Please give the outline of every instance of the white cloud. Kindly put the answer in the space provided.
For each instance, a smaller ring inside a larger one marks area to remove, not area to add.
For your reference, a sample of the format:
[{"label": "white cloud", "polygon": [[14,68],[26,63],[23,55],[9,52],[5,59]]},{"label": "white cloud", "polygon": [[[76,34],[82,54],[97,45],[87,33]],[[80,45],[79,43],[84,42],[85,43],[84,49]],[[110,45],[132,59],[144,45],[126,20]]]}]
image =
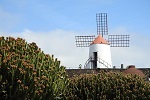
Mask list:
[{"label": "white cloud", "polygon": [[[10,35],[17,38],[18,37],[25,38],[28,43],[35,42],[41,49],[44,53],[52,55],[53,53],[54,55],[54,56],[60,60],[62,65],[66,66],[66,67],[71,69],[74,68],[78,68],[80,63],[81,65],[82,63],[82,67],[84,66],[85,62],[88,58],[88,48],[77,48],[75,42],[75,35],[79,33],[72,32],[70,31],[56,30],[48,32],[34,32],[30,30],[27,29],[20,33],[14,33]],[[8,34],[3,34],[1,33],[0,35],[9,36]]]},{"label": "white cloud", "polygon": [[[54,56],[60,60],[62,65],[66,66],[68,68],[78,68],[80,63],[81,65],[82,63],[82,68],[88,58],[88,53],[89,48],[80,48],[76,47],[75,42],[75,36],[77,35],[81,35],[81,33],[74,32],[70,31],[60,30],[56,30],[48,32],[35,32],[27,29],[20,33],[14,33],[10,36],[17,37],[25,38],[28,43],[32,42],[36,42],[39,47],[47,54],[54,54]],[[120,66],[120,64],[124,64],[124,68],[125,67],[128,65],[133,64],[138,67],[148,67],[150,66],[150,62],[149,61],[150,57],[149,50],[150,52],[150,47],[148,42],[150,38],[150,36],[146,36],[140,37],[142,36],[138,33],[133,33],[127,32],[131,34],[130,37],[131,42],[130,43],[130,47],[128,48],[112,48],[112,59],[113,65],[118,66]],[[122,32],[118,29],[119,30],[115,32],[126,33],[126,30],[122,30]],[[0,33],[1,37],[2,35],[7,36],[11,34],[4,34]]]}]

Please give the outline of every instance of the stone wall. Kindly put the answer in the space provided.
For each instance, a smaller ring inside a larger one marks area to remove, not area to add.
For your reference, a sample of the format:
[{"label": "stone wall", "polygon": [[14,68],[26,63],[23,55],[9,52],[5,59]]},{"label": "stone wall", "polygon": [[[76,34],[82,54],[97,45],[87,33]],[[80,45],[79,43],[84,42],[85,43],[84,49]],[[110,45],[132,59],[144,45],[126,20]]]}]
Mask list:
[{"label": "stone wall", "polygon": [[[66,69],[66,71],[69,77],[71,77],[75,75],[86,74],[90,74],[94,73],[95,74],[99,73],[100,70],[107,71],[105,72],[112,71],[117,72],[121,72],[126,69]],[[150,68],[137,68],[140,70],[147,76],[149,76],[150,72]]]}]

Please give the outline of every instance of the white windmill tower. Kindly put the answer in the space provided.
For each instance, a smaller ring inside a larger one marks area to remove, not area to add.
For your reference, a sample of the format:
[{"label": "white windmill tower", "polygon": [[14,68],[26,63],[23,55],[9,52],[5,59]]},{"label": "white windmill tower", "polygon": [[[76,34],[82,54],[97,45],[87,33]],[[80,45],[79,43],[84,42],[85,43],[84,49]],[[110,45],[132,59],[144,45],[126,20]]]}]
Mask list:
[{"label": "white windmill tower", "polygon": [[[76,46],[79,47],[89,47],[89,58],[86,62],[84,67],[87,68],[91,69],[102,68],[113,68],[112,64],[111,55],[110,47],[129,47],[129,35],[108,35],[107,18],[107,14],[105,13],[98,13],[100,14],[96,14],[97,28],[97,35],[98,35],[95,39],[95,36],[75,36],[76,40]],[[105,37],[104,36],[108,38],[107,40],[103,38]]]}]

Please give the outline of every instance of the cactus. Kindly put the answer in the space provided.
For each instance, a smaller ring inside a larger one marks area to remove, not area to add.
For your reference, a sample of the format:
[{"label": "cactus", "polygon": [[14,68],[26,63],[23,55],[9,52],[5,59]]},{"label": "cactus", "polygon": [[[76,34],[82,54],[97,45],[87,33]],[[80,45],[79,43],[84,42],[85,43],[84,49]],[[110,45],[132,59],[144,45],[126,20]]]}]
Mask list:
[{"label": "cactus", "polygon": [[116,72],[117,73],[111,72],[104,72],[102,71],[98,74],[87,74],[74,77],[70,79],[70,83],[68,89],[69,87],[68,94],[67,93],[68,97],[66,98],[70,100],[75,98],[75,100],[122,100],[120,99],[127,100],[131,99],[134,100],[149,100],[150,98],[150,83],[146,81],[137,75],[126,75],[122,73]]},{"label": "cactus", "polygon": [[24,39],[20,38],[14,39],[16,38],[10,37],[0,37],[0,99],[13,100],[23,100],[30,99],[47,100],[62,99],[63,95],[63,94],[66,90],[66,87],[68,83],[68,80],[66,76],[65,67],[60,65],[60,61],[59,61],[52,56],[45,54],[41,50],[36,44],[37,43],[32,43],[28,44]]}]

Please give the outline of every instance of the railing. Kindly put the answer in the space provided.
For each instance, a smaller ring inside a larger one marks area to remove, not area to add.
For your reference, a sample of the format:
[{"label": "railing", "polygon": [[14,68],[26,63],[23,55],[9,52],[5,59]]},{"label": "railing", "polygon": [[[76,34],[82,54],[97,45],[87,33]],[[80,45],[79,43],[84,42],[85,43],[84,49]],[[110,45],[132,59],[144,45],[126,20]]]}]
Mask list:
[{"label": "railing", "polygon": [[[105,66],[106,68],[111,67],[111,65],[102,59],[97,57],[97,61]],[[95,59],[91,57],[86,61],[86,62],[84,66],[85,70],[87,67],[87,66],[89,63],[94,61]]]},{"label": "railing", "polygon": [[108,68],[109,67],[111,67],[111,65],[107,62],[100,58],[98,58],[98,62],[104,65]]},{"label": "railing", "polygon": [[84,69],[86,69],[86,66],[92,61],[92,57],[90,57],[86,62],[84,66]]}]

